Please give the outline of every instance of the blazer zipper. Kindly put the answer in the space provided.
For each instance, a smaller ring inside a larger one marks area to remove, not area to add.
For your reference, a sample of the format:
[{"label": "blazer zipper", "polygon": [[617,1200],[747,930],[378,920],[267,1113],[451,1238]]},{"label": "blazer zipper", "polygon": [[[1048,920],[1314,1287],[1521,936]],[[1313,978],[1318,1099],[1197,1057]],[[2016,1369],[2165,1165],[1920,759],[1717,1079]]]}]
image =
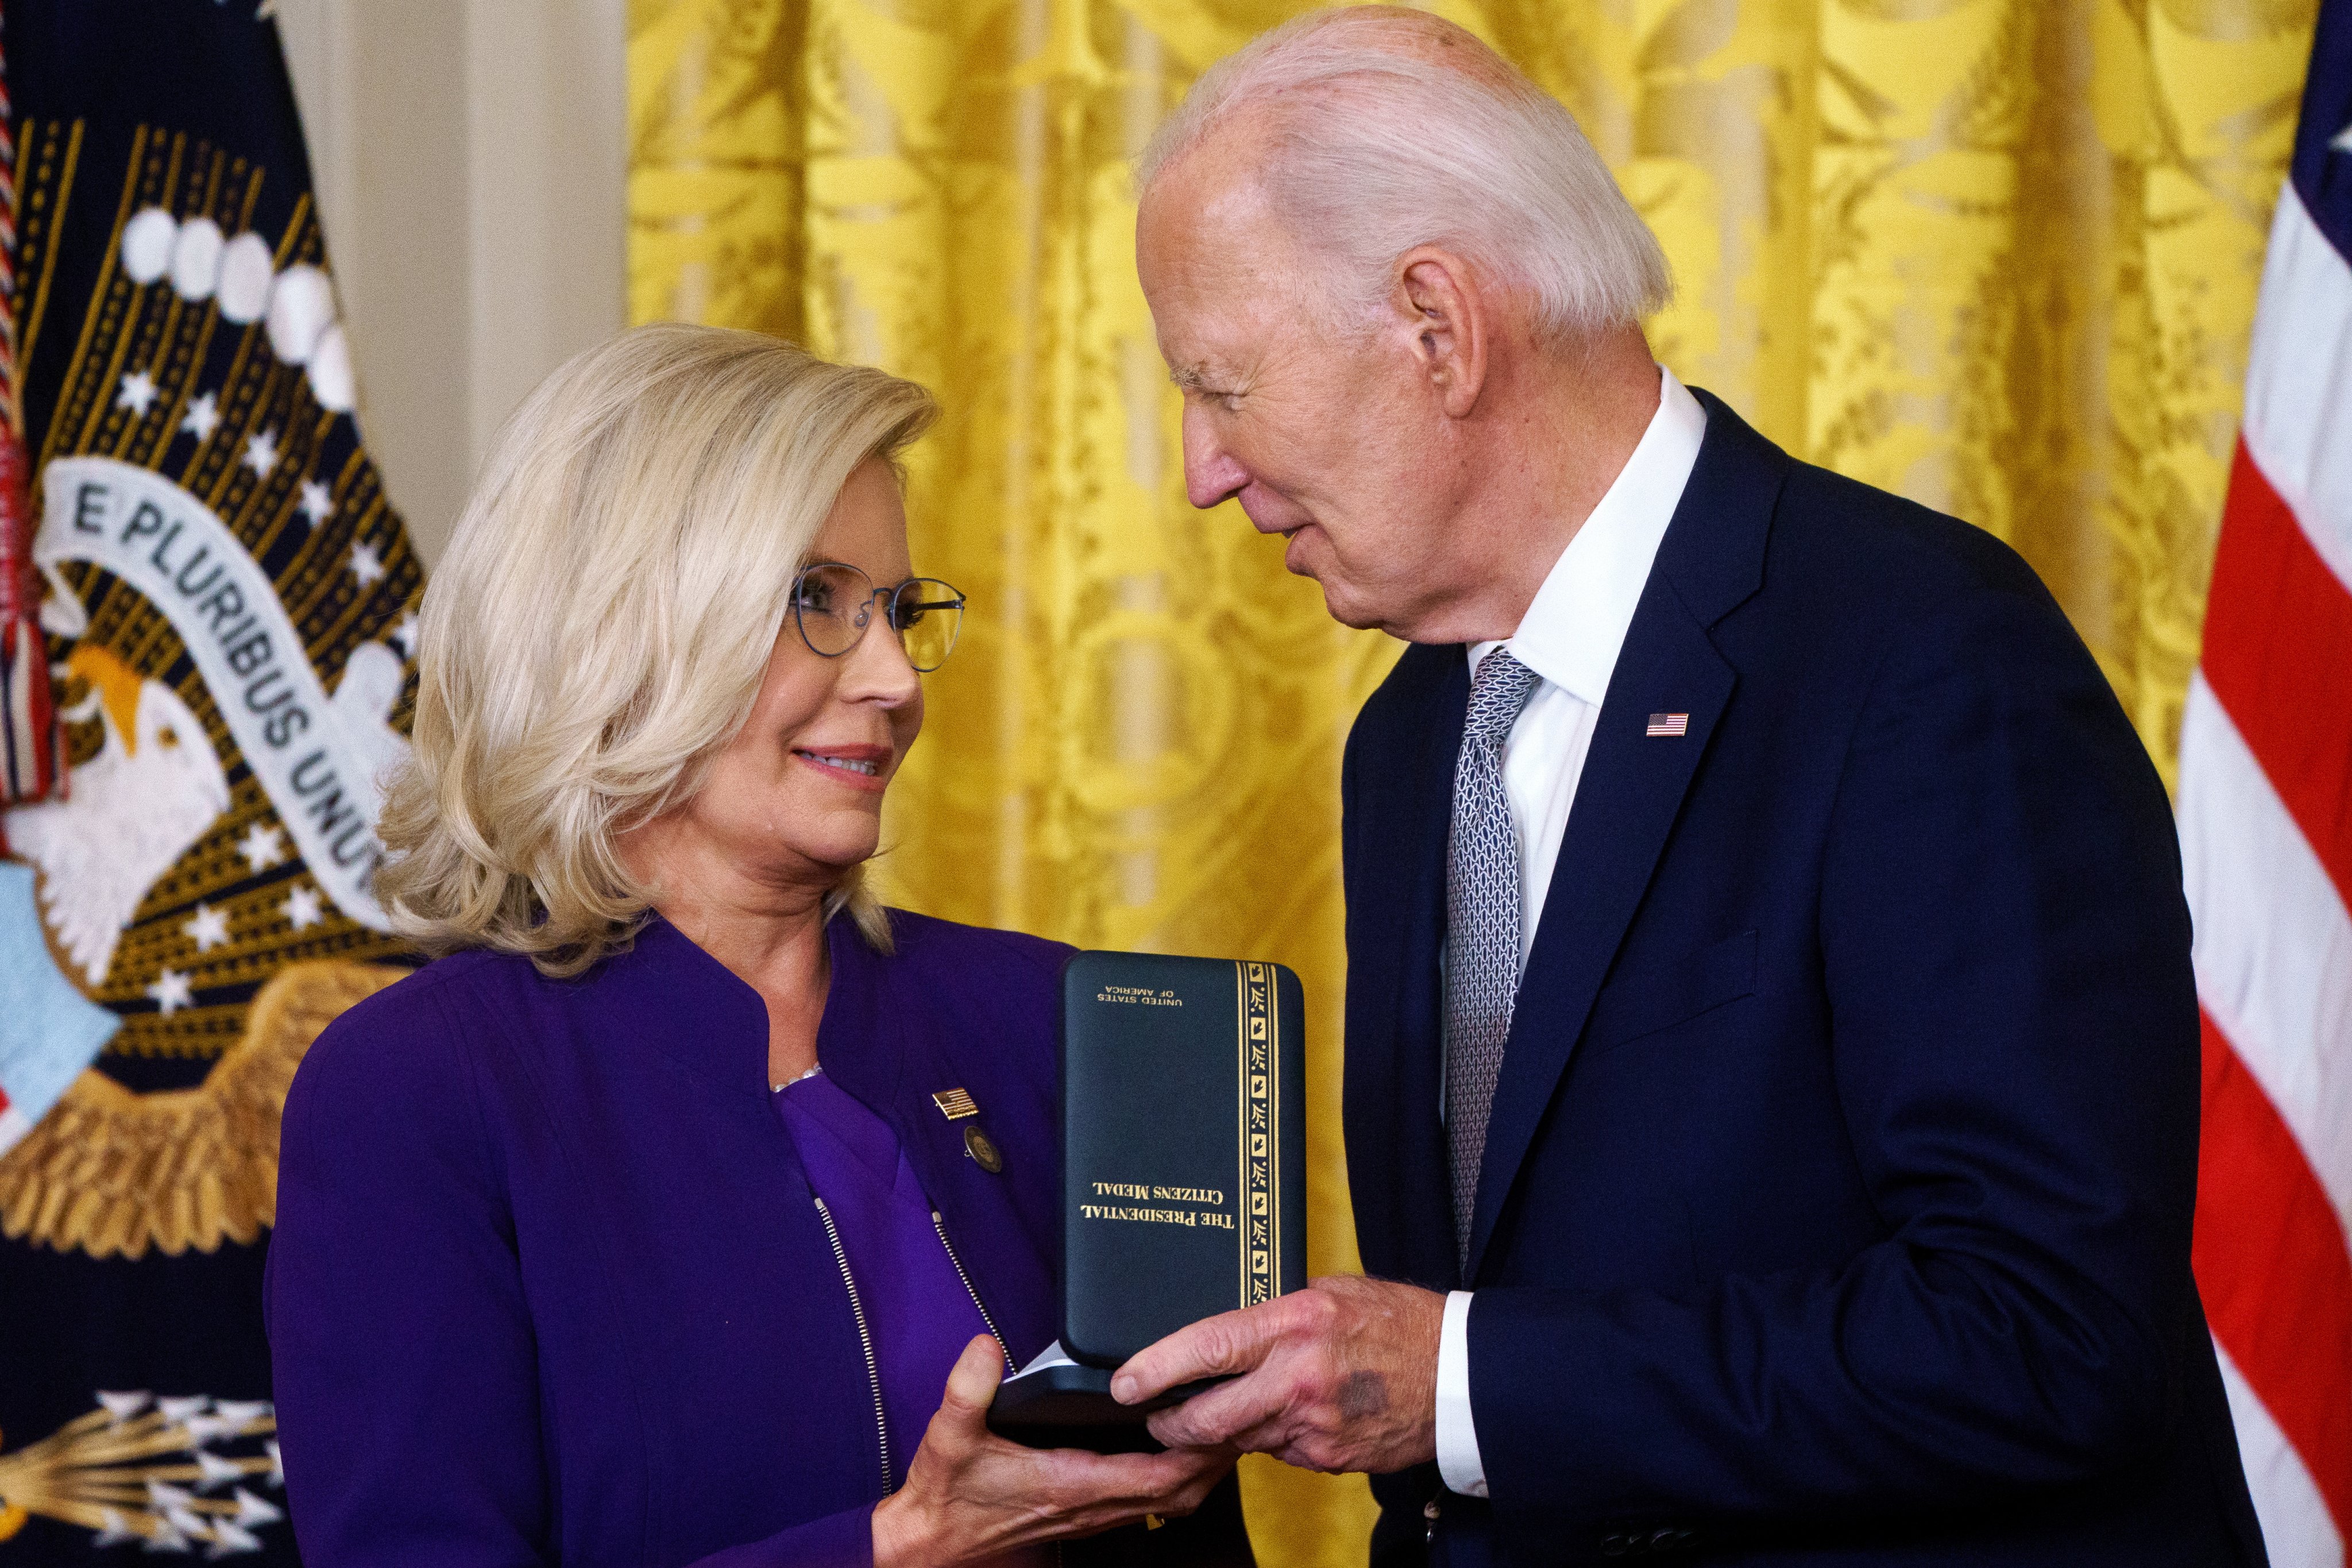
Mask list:
[{"label": "blazer zipper", "polygon": [[[945,1228],[942,1214],[934,1208],[930,1216],[943,1247],[969,1296],[1003,1354],[1008,1373],[1018,1372],[1008,1347],[956,1252]],[[1052,1542],[1054,1561],[1057,1567],[1065,1562],[1063,1542]]]},{"label": "blazer zipper", "polygon": [[1007,1345],[959,1258],[946,1231],[940,1212],[934,1208],[930,1215],[936,1231],[952,1265],[990,1333],[998,1344],[1009,1373],[1018,1371]]},{"label": "blazer zipper", "polygon": [[861,1343],[875,1408],[884,1497],[887,1497],[896,1489],[889,1454],[887,1420],[876,1352],[848,1259],[827,1205],[820,1196],[814,1200],[847,1292]]}]

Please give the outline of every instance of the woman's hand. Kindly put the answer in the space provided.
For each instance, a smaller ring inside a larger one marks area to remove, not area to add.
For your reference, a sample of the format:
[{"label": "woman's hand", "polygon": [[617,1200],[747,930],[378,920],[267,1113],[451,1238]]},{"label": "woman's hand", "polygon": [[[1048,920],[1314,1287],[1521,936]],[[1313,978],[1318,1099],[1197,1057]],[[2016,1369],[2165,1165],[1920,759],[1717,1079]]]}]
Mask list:
[{"label": "woman's hand", "polygon": [[872,1520],[875,1568],[928,1568],[981,1561],[1024,1546],[1097,1532],[1153,1515],[1180,1516],[1193,1512],[1235,1462],[1232,1451],[1102,1456],[1078,1450],[1030,1449],[988,1432],[984,1416],[1003,1373],[1000,1348],[992,1337],[978,1336],[968,1345],[950,1376],[943,1398],[911,1463],[906,1486],[877,1507]]}]

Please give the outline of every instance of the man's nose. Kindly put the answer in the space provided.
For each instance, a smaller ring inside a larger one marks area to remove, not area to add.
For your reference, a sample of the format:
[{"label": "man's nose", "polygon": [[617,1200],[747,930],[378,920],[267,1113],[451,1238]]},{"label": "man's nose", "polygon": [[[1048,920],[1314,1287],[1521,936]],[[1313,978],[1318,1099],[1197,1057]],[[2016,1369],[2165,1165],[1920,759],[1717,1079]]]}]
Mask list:
[{"label": "man's nose", "polygon": [[1196,508],[1205,510],[1237,493],[1249,480],[1248,471],[1217,439],[1203,411],[1188,405],[1183,417],[1184,463],[1189,501]]}]

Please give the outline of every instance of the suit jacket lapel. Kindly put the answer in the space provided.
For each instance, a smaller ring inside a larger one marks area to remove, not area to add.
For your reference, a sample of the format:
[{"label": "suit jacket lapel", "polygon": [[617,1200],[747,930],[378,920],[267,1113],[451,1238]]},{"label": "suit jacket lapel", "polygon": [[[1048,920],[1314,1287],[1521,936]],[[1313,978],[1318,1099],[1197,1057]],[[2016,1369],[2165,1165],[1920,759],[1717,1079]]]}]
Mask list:
[{"label": "suit jacket lapel", "polygon": [[[1686,792],[1736,685],[1737,674],[1716,649],[1707,629],[1760,586],[1764,542],[1788,458],[1708,394],[1698,394],[1709,415],[1707,434],[1619,655],[1589,751],[1517,1004],[1485,1145],[1465,1279],[1475,1280],[1501,1209],[1666,843]],[[1680,736],[1649,736],[1648,717],[1653,713],[1687,713],[1687,730]]]},{"label": "suit jacket lapel", "polygon": [[1361,791],[1360,799],[1388,802],[1385,812],[1362,824],[1360,854],[1393,860],[1402,874],[1392,880],[1360,868],[1349,895],[1366,907],[1350,912],[1349,963],[1355,984],[1365,985],[1366,1017],[1389,1021],[1375,1049],[1350,1043],[1345,1057],[1347,1147],[1366,1271],[1441,1289],[1452,1285],[1456,1272],[1444,1131],[1437,1113],[1444,1079],[1439,958],[1444,930],[1444,874],[1453,777],[1468,695],[1468,664],[1461,647],[1407,650],[1407,659],[1436,658],[1420,710],[1426,718],[1412,752],[1402,759],[1404,789]]}]

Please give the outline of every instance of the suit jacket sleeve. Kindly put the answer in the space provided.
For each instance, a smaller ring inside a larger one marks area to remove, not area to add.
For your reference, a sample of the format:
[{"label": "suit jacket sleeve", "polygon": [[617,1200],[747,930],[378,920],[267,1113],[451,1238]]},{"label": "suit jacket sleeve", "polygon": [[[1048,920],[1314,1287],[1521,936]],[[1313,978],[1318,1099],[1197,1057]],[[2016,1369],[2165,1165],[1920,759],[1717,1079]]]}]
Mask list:
[{"label": "suit jacket sleeve", "polygon": [[[266,1300],[280,1437],[297,1542],[306,1561],[342,1568],[425,1563],[511,1568],[555,1563],[533,1331],[499,1156],[478,1114],[461,1037],[443,1008],[444,989],[422,989],[401,1005],[344,1018],[324,1034],[298,1075],[283,1118],[277,1228],[268,1253]],[[871,1564],[870,1508],[829,1517],[709,1560],[730,1568]]]},{"label": "suit jacket sleeve", "polygon": [[2187,1335],[2199,1331],[2188,1265],[2196,1141],[2198,1030],[2177,846],[2161,785],[2095,665],[2036,584],[1976,589],[1895,635],[1862,707],[1830,819],[1820,883],[1821,975],[1763,976],[1762,983],[1824,986],[1840,1105],[1886,1238],[1829,1268],[1716,1280],[1689,1295],[1496,1289],[1478,1292],[1469,1322],[1474,1411],[1496,1510],[1591,1520],[1646,1512],[1753,1521],[1854,1510],[1961,1507],[1979,1497],[2084,1479],[2160,1440],[2174,1416]]}]

